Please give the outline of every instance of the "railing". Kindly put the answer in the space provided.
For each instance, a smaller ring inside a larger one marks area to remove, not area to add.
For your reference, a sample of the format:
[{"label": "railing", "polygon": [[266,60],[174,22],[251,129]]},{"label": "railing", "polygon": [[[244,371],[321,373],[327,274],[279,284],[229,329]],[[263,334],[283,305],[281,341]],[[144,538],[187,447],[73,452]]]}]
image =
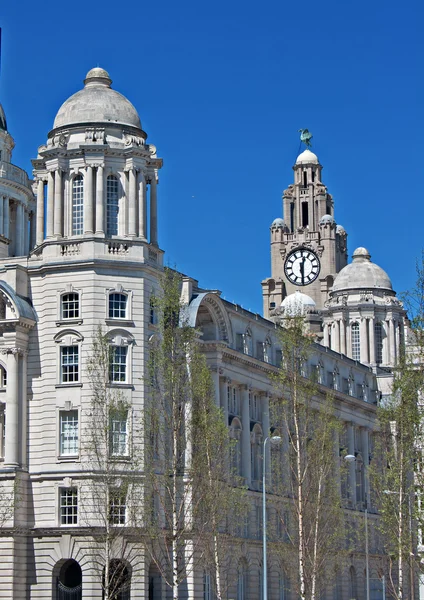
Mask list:
[{"label": "railing", "polygon": [[72,588],[68,587],[63,584],[58,580],[57,583],[57,600],[82,600],[82,584]]},{"label": "railing", "polygon": [[0,178],[8,179],[25,186],[29,185],[28,184],[28,177],[26,172],[18,167],[4,161],[0,161]]},{"label": "railing", "polygon": [[62,244],[60,250],[61,256],[74,256],[79,254],[80,252],[80,244],[75,242],[73,243]]}]

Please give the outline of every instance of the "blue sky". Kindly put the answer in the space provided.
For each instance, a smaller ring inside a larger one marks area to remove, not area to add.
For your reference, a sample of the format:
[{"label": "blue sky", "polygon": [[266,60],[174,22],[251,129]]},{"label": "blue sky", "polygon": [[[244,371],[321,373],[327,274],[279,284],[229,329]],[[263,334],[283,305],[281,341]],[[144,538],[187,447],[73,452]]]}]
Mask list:
[{"label": "blue sky", "polygon": [[200,280],[202,286],[222,290],[225,298],[262,313],[260,281],[270,275],[269,226],[275,217],[282,216],[281,193],[293,180],[292,168],[299,149],[298,128],[309,128],[314,135],[313,148],[324,167],[323,179],[335,199],[335,218],[348,232],[349,256],[357,246],[367,246],[374,261],[388,272],[397,291],[405,290],[414,283],[416,258],[421,255],[424,193],[422,187],[424,123],[422,118],[424,49],[420,27],[424,17],[423,3],[406,0],[401,3],[390,0],[301,2],[232,0],[208,2],[183,1],[142,2],[31,2],[1,2],[0,21],[3,31],[0,100],[6,112],[9,130],[16,140],[13,162],[31,171],[30,159],[36,156],[38,146],[44,143],[60,104],[81,87],[86,72],[97,64],[110,72],[114,88],[128,97],[138,110],[145,130],[164,161],[159,188],[159,241],[171,265]]}]

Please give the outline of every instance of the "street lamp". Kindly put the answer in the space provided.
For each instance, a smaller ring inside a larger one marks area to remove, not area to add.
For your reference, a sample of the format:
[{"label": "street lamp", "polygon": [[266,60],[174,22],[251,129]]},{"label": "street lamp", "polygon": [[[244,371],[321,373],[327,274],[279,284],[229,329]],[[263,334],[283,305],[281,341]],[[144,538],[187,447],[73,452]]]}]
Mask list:
[{"label": "street lamp", "polygon": [[281,441],[281,437],[277,435],[273,435],[271,436],[267,436],[263,444],[263,515],[263,600],[267,600],[267,531],[266,508],[266,445],[269,440],[272,445],[278,445]]},{"label": "street lamp", "polygon": [[[367,491],[367,487],[365,490],[365,509],[364,513],[365,519],[365,555],[366,561],[366,600],[370,600],[369,570],[369,554],[368,531],[368,510]],[[352,463],[356,461],[356,457],[351,454],[347,454],[343,459],[348,463]]]}]

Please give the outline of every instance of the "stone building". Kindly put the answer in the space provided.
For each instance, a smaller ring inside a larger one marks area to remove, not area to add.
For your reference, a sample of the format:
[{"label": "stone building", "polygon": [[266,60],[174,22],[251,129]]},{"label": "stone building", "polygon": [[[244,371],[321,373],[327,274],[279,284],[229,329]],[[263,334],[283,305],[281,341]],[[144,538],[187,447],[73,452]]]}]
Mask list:
[{"label": "stone building", "polygon": [[[136,413],[141,413],[146,394],[144,374],[148,355],[148,340],[156,331],[151,305],[163,266],[163,252],[158,241],[158,174],[163,162],[147,138],[134,105],[111,87],[111,79],[105,70],[96,67],[87,73],[83,88],[68,99],[58,111],[52,128],[33,162],[34,181],[11,163],[13,143],[0,107],[0,423],[1,533],[0,597],[20,599],[102,599],[102,587],[88,550],[87,523],[81,523],[79,489],[85,477],[81,439],[91,388],[84,368],[97,327],[102,325],[112,348],[111,385],[120,391]],[[202,289],[194,278],[183,277],[182,294],[192,326],[200,329],[202,346],[212,371],[216,396],[236,445],[237,467],[247,486],[252,509],[248,524],[234,542],[237,563],[227,599],[260,600],[262,575],[260,521],[263,440],[270,430],[269,401],[275,391],[272,379],[279,363],[280,350],[275,322],[299,304],[318,340],[304,374],[316,377],[320,393],[333,392],[343,427],[338,445],[359,459],[349,466],[347,508],[355,513],[367,507],[370,514],[370,576],[378,589],[378,571],[382,549],[377,535],[366,475],[370,459],[377,399],[389,390],[388,379],[404,335],[405,314],[384,271],[371,263],[368,251],[358,248],[351,264],[347,265],[346,231],[335,222],[333,199],[320,179],[322,168],[316,155],[307,150],[299,156],[294,167],[295,181],[284,193],[284,221],[278,217],[271,226],[272,277],[263,282],[264,317],[221,299],[220,292]],[[118,596],[122,600],[170,598],[170,592],[140,543],[126,569],[129,589]],[[335,583],[325,597],[340,600],[364,598],[364,554],[358,553],[335,574]],[[272,559],[268,567],[269,597],[273,600],[294,600],[285,566]],[[206,573],[194,571],[187,583],[187,598],[213,600]],[[126,447],[131,431],[128,414],[113,425],[119,449]],[[21,495],[9,513],[5,499],[17,481]]]}]

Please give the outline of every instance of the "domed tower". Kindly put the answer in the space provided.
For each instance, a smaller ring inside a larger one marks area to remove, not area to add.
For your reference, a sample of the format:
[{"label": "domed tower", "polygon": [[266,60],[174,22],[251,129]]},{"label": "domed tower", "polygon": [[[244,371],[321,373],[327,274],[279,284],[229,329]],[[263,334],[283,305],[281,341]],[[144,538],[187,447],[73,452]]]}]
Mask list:
[{"label": "domed tower", "polygon": [[109,254],[121,254],[149,257],[146,247],[150,246],[150,256],[159,258],[158,252],[151,247],[158,247],[157,228],[157,193],[158,171],[162,165],[162,160],[156,157],[156,147],[146,143],[147,134],[143,131],[137,110],[124,96],[111,88],[112,82],[107,72],[99,67],[89,71],[84,81],[84,88],[65,101],[57,113],[52,131],[48,135],[47,144],[39,148],[37,159],[33,160],[34,174],[37,181],[37,254],[45,256],[73,254],[76,247],[71,245],[78,240],[78,253],[95,248],[96,252]]},{"label": "domed tower", "polygon": [[34,223],[35,203],[29,179],[26,172],[11,163],[14,140],[8,132],[5,112],[0,104],[0,258],[28,255],[33,239],[30,239],[30,233],[29,222],[31,226],[31,235],[34,231]]},{"label": "domed tower", "polygon": [[334,206],[332,197],[321,180],[322,167],[316,155],[307,148],[298,157],[294,166],[294,183],[283,192],[283,204],[284,220],[280,218],[275,219],[271,226],[271,278],[262,281],[264,316],[270,318],[273,310],[279,307],[286,296],[302,289],[315,301],[318,310],[323,307],[336,275],[347,263],[347,234],[343,227],[336,224],[334,217]]},{"label": "domed tower", "polygon": [[324,344],[334,350],[345,354],[351,358],[374,367],[393,367],[397,362],[404,340],[406,314],[401,302],[397,297],[387,273],[372,261],[367,249],[362,247],[355,250],[352,262],[341,270],[335,279],[329,298],[323,311]]}]

